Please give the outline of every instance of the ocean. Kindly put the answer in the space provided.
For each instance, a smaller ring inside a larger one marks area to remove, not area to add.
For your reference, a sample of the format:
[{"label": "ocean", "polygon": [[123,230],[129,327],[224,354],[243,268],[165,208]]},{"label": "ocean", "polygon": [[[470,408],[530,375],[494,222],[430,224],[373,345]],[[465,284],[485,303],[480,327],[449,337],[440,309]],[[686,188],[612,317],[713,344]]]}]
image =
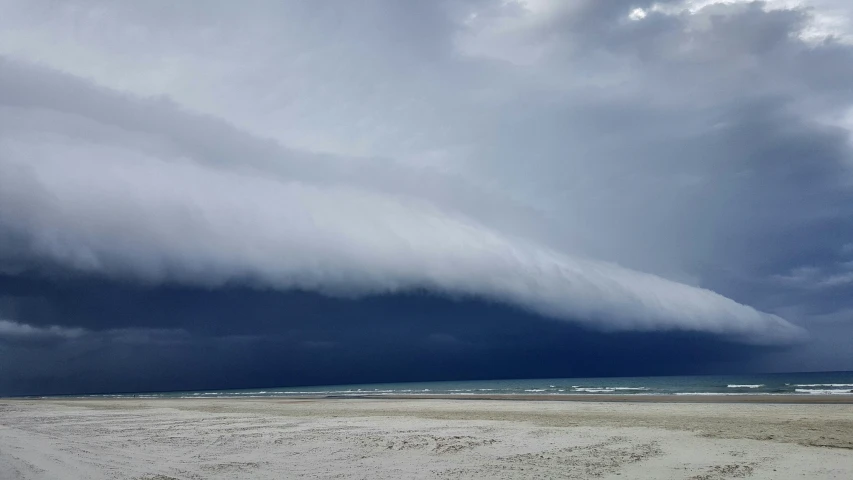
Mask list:
[{"label": "ocean", "polygon": [[248,397],[300,397],[305,396],[328,397],[341,397],[399,395],[559,395],[563,394],[584,395],[812,395],[822,394],[853,395],[853,372],[786,373],[739,375],[724,375],[583,378],[491,380],[369,384],[270,388],[167,392],[149,392],[91,395],[84,397],[189,398]]}]

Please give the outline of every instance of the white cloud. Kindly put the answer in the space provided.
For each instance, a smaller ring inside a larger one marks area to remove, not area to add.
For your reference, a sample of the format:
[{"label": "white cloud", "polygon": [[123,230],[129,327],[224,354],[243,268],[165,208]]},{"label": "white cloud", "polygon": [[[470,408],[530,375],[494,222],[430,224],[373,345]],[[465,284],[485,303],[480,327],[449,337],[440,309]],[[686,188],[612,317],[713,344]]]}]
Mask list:
[{"label": "white cloud", "polygon": [[[606,263],[565,254],[524,239],[494,230],[467,216],[438,208],[426,199],[374,190],[359,184],[312,183],[270,174],[259,168],[212,167],[208,161],[168,155],[168,148],[138,141],[149,138],[80,118],[76,128],[67,128],[67,114],[43,112],[39,122],[19,124],[18,130],[0,136],[0,213],[8,231],[23,237],[22,255],[49,260],[72,270],[157,283],[172,282],[214,286],[240,280],[283,289],[299,288],[348,295],[386,293],[421,288],[453,294],[479,296],[516,305],[550,316],[610,329],[647,330],[667,329],[694,330],[734,335],[747,341],[788,341],[801,333],[779,317],[759,312],[714,293]],[[30,112],[0,108],[0,119],[20,118]],[[172,118],[174,123],[195,121],[192,116]],[[144,107],[129,111],[141,116],[149,114]],[[178,138],[170,140],[177,145],[187,140]]]},{"label": "white cloud", "polygon": [[784,320],[703,289],[662,278],[692,278],[700,286],[720,268],[748,268],[775,247],[759,241],[793,225],[806,224],[836,207],[837,139],[846,133],[814,126],[815,118],[834,118],[850,104],[848,54],[842,45],[806,45],[799,12],[728,6],[686,14],[684,2],[585,2],[421,2],[401,10],[396,1],[373,9],[346,2],[320,11],[299,2],[259,2],[254,8],[149,2],[128,4],[8,2],[0,22],[0,69],[0,239],[4,243],[3,271],[20,271],[22,263],[47,260],[80,271],[147,281],[216,285],[243,280],[274,288],[304,288],[339,294],[369,294],[420,288],[503,301],[558,318],[621,329],[681,329],[733,334],[759,342],[788,338],[798,331]]}]

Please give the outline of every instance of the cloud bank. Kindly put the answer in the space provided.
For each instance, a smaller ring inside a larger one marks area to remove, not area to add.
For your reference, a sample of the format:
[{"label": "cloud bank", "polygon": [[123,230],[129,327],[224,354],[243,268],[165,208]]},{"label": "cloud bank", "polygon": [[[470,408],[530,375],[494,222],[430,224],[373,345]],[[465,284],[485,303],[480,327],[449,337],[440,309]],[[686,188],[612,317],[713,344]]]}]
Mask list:
[{"label": "cloud bank", "polygon": [[[353,179],[348,184],[312,183],[255,168],[234,170],[234,165],[212,166],[210,160],[170,154],[142,143],[155,132],[127,130],[128,121],[105,125],[85,112],[60,105],[22,105],[28,97],[17,94],[0,109],[0,121],[11,126],[0,137],[0,168],[2,172],[0,211],[9,254],[5,262],[47,260],[71,270],[156,283],[173,282],[217,287],[230,282],[248,281],[270,288],[315,290],[332,294],[364,295],[422,289],[450,294],[479,296],[516,305],[559,319],[585,322],[604,329],[655,330],[693,330],[733,335],[757,342],[789,341],[801,331],[775,315],[765,314],[709,291],[605,263],[564,254],[484,226],[474,219],[434,207],[427,199],[375,191]],[[192,141],[160,128],[160,144],[188,144]],[[120,112],[136,118],[150,115],[143,100],[126,99],[139,103]],[[5,61],[4,79],[35,72]],[[176,111],[169,123],[191,125],[196,118]],[[36,91],[29,97],[44,100],[50,94]],[[246,137],[243,141],[263,144],[263,140]]]},{"label": "cloud bank", "polygon": [[298,289],[338,296],[361,296],[425,290],[445,295],[482,298],[603,330],[708,332],[754,343],[785,343],[802,337],[803,330],[782,317],[806,326],[812,317],[846,310],[837,280],[816,293],[779,280],[808,265],[845,279],[850,232],[850,142],[853,54],[838,5],[822,1],[817,11],[778,2],[447,1],[401,6],[396,1],[357,6],[347,1],[309,7],[298,2],[258,2],[248,9],[222,4],[201,7],[160,3],[113,5],[82,1],[58,7],[35,2],[5,4],[0,30],[0,268],[6,274],[73,272],[155,285],[195,285],[214,289],[237,284],[285,291]]}]

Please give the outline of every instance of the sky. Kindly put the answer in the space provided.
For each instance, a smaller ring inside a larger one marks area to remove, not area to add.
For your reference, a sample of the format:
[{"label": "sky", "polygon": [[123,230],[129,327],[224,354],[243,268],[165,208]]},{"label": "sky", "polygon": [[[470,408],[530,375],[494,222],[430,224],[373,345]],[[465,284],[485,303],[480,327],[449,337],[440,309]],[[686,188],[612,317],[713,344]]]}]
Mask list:
[{"label": "sky", "polygon": [[846,0],[608,0],[267,1],[143,2],[0,0],[0,243],[0,394],[78,393],[454,379],[853,370],[853,87],[853,7]]}]

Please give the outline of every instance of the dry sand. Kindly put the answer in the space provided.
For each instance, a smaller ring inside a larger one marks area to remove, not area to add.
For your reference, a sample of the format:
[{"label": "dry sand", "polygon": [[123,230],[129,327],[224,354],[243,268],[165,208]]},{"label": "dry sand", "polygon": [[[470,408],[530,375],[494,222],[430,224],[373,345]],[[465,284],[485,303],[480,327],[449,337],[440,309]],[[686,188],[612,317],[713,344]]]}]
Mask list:
[{"label": "dry sand", "polygon": [[853,404],[661,403],[627,403],[421,399],[379,399],[315,400],[247,399],[55,400],[0,400],[0,479],[109,478],[153,479],[408,478],[521,478],[700,479],[853,479]]}]

